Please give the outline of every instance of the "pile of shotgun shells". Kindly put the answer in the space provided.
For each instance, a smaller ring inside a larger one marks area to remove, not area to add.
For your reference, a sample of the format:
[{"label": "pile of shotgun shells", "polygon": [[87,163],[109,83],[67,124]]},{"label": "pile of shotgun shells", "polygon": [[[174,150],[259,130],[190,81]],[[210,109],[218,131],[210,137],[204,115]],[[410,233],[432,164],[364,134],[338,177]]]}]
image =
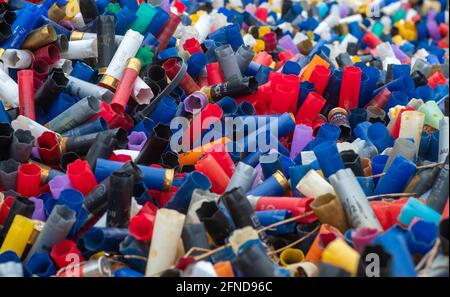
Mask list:
[{"label": "pile of shotgun shells", "polygon": [[430,277],[449,276],[449,85],[449,5],[447,0],[124,0],[11,0],[0,3],[0,276],[79,277]]}]

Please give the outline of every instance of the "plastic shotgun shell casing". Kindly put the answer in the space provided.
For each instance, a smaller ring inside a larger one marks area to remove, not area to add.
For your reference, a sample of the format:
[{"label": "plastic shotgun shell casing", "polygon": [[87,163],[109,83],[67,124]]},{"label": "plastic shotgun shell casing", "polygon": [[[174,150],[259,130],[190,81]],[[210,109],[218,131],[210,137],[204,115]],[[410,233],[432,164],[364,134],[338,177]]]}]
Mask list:
[{"label": "plastic shotgun shell casing", "polygon": [[30,51],[26,50],[12,49],[3,49],[3,53],[1,54],[0,55],[1,59],[3,62],[3,64],[9,68],[17,69],[21,69],[28,68],[31,64],[33,60],[33,55]]},{"label": "plastic shotgun shell casing", "polygon": [[158,65],[150,65],[152,66],[147,66],[142,69],[140,73],[144,73],[143,77],[144,81],[148,84],[154,83],[158,85],[160,89],[161,90],[162,90],[167,87],[168,83],[165,69],[162,66]]},{"label": "plastic shotgun shell casing", "polygon": [[[185,251],[189,250],[193,247],[197,247],[209,249],[210,247],[206,234],[206,230],[203,223],[197,224],[185,224],[183,228],[182,235],[183,244]],[[196,255],[196,251],[192,254]]]},{"label": "plastic shotgun shell casing", "polygon": [[125,35],[124,38],[118,47],[101,80],[99,85],[104,85],[112,89],[116,89],[118,85],[120,79],[126,66],[126,62],[130,58],[135,56],[142,42],[144,37],[138,32],[129,29]]},{"label": "plastic shotgun shell casing", "polygon": [[56,205],[53,209],[45,224],[44,228],[41,232],[39,236],[27,256],[29,260],[31,256],[37,253],[46,252],[50,252],[51,248],[57,243],[65,239],[69,233],[76,220],[76,215],[75,211],[63,205]]},{"label": "plastic shotgun shell casing", "polygon": [[[310,206],[314,198],[305,198],[299,199],[295,197],[264,197],[251,196],[247,195],[247,197],[254,208],[258,211],[262,210],[281,209],[289,210],[292,214],[292,216],[296,216],[304,214],[312,210]],[[318,218],[313,214],[296,220],[300,223],[305,222],[309,223],[313,222]]]},{"label": "plastic shotgun shell casing", "polygon": [[[2,197],[2,203],[0,207],[0,224],[2,224],[3,225],[7,217],[11,206],[14,201],[15,198],[11,196],[10,196],[3,199]],[[3,193],[2,195],[4,196]]]},{"label": "plastic shotgun shell casing", "polygon": [[81,155],[85,155],[96,140],[99,133],[100,134],[110,134],[114,136],[117,140],[120,148],[125,148],[127,143],[127,138],[126,131],[120,127],[115,129],[111,129],[99,132],[87,134],[86,135],[71,137],[63,137],[60,141],[60,147],[62,152],[75,152]]},{"label": "plastic shotgun shell casing", "polygon": [[215,85],[224,83],[224,78],[222,72],[220,68],[219,62],[213,62],[206,65],[206,69],[208,76],[208,81],[209,85]]},{"label": "plastic shotgun shell casing", "polygon": [[255,54],[249,46],[243,45],[239,47],[235,54],[235,58],[241,72],[243,74],[252,60]]},{"label": "plastic shotgun shell casing", "polygon": [[169,19],[164,26],[157,36],[159,42],[159,46],[158,47],[160,51],[166,49],[167,45],[168,45],[170,40],[178,26],[181,22],[181,17],[174,13],[170,12],[169,15]]},{"label": "plastic shotgun shell casing", "polygon": [[22,163],[26,162],[30,158],[31,152],[35,139],[32,135],[30,131],[26,130],[18,129],[14,132],[12,142],[11,144],[10,157]]},{"label": "plastic shotgun shell casing", "polygon": [[121,172],[119,171],[112,174],[110,178],[109,183],[110,188],[108,194],[108,204],[107,219],[106,223],[108,227],[127,228],[129,224],[130,220],[130,215],[131,205],[134,183],[134,178],[132,174],[125,171]]},{"label": "plastic shotgun shell casing", "polygon": [[342,204],[340,198],[335,195],[327,194],[322,196],[318,197],[310,204],[311,208],[318,217],[320,222],[323,224],[328,224],[337,227],[343,234],[349,227],[348,219]]},{"label": "plastic shotgun shell casing", "polygon": [[17,177],[17,192],[26,197],[37,197],[41,192],[40,188],[41,176],[41,169],[37,165],[33,164],[21,164],[19,167]]},{"label": "plastic shotgun shell casing", "polygon": [[58,268],[62,268],[67,266],[72,263],[71,259],[78,255],[79,261],[85,261],[81,253],[77,247],[75,242],[70,240],[63,240],[53,246],[51,250],[50,255],[52,259],[55,263]]},{"label": "plastic shotgun shell casing", "polygon": [[425,116],[422,112],[414,111],[404,111],[401,116],[401,124],[399,134],[399,138],[413,138],[416,146],[416,154],[417,154],[420,146],[421,138],[421,134],[422,134]]},{"label": "plastic shotgun shell casing", "polygon": [[66,175],[61,175],[63,176],[57,176],[50,181],[49,180],[49,185],[50,191],[53,197],[58,199],[61,193],[61,192],[67,189],[70,189],[71,186],[70,181]]},{"label": "plastic shotgun shell casing", "polygon": [[49,165],[54,165],[59,164],[61,153],[58,136],[54,132],[45,131],[36,140],[38,146],[38,150],[40,158],[42,163]]},{"label": "plastic shotgun shell casing", "polygon": [[[361,227],[368,227],[383,230],[368,202],[367,198],[353,173],[350,169],[341,169],[329,177],[330,182],[334,188],[339,198],[340,198],[348,219],[352,227],[356,228]],[[355,209],[360,210],[356,212],[352,211]]]},{"label": "plastic shotgun shell casing", "polygon": [[[54,43],[54,44],[57,48],[59,52],[59,53],[63,53],[67,51],[69,47],[69,41],[66,35],[60,34],[58,36],[57,34],[57,39]],[[55,62],[55,67],[57,67],[62,68],[65,73],[71,72],[66,69],[69,69],[72,62],[72,61],[64,59],[59,60],[56,64]],[[64,66],[68,64],[67,68]]]},{"label": "plastic shotgun shell casing", "polygon": [[35,95],[35,104],[40,106],[45,109],[49,107],[50,105],[56,98],[63,89],[65,89],[68,84],[68,79],[66,78],[62,69],[54,68],[50,74],[40,87],[36,90]]},{"label": "plastic shotgun shell casing", "polygon": [[366,108],[367,114],[367,121],[372,122],[370,123],[378,122],[382,122],[383,124],[386,114],[386,113],[382,108],[375,106],[369,106]]},{"label": "plastic shotgun shell casing", "polygon": [[97,42],[98,60],[99,74],[103,74],[111,61],[114,55],[116,47],[115,44],[115,21],[113,16],[107,15],[101,15],[97,17],[97,28],[96,26],[97,36],[96,35]]},{"label": "plastic shotgun shell casing", "polygon": [[264,180],[264,182],[260,184],[248,192],[247,191],[246,195],[259,196],[282,196],[290,190],[290,186],[288,181],[284,175],[279,171],[277,171],[270,177]]},{"label": "plastic shotgun shell casing", "polygon": [[100,111],[100,101],[96,98],[92,96],[84,98],[73,105],[67,109],[45,125],[47,127],[53,131],[60,133],[62,133],[75,128],[84,123]]},{"label": "plastic shotgun shell casing", "polygon": [[98,53],[97,50],[97,39],[88,39],[84,40],[68,41],[68,48],[61,56],[66,59],[73,60],[78,59],[82,59],[97,58]]},{"label": "plastic shotgun shell casing", "polygon": [[426,203],[430,207],[441,214],[444,209],[445,205],[448,200],[449,191],[448,187],[449,181],[449,156],[447,155],[445,162],[444,167],[442,167],[434,183],[429,196]]},{"label": "plastic shotgun shell casing", "polygon": [[358,265],[360,256],[357,252],[353,249],[341,238],[337,238],[327,245],[322,254],[322,258],[323,262],[331,264],[341,268],[349,272],[353,275],[356,275]]},{"label": "plastic shotgun shell casing", "polygon": [[201,206],[195,211],[200,221],[204,224],[207,231],[216,245],[220,246],[220,245],[224,244],[226,237],[227,239],[233,230],[232,226],[225,215],[222,210],[218,208],[215,201],[206,201],[201,204]]},{"label": "plastic shotgun shell casing", "polygon": [[18,107],[19,105],[19,99],[18,86],[16,82],[5,72],[1,69],[0,70],[0,96],[3,100],[3,102],[8,104],[12,106],[13,107]]},{"label": "plastic shotgun shell casing", "polygon": [[167,146],[169,142],[170,137],[172,133],[168,125],[163,125],[165,124],[160,123],[153,129],[153,133],[150,135],[135,161],[139,164],[151,164],[159,162],[160,155]]},{"label": "plastic shotgun shell casing", "polygon": [[116,90],[113,98],[111,102],[111,106],[117,106],[118,109],[124,112],[127,105],[129,99],[133,91],[133,87],[141,69],[141,63],[139,59],[135,58],[130,58],[127,63],[127,64]]},{"label": "plastic shotgun shell casing", "polygon": [[255,180],[257,175],[257,171],[251,166],[243,162],[239,162],[227,186],[226,191],[228,191],[234,188],[241,188],[244,193],[246,193],[251,190],[251,188]]},{"label": "plastic shotgun shell casing", "polygon": [[[108,200],[109,186],[110,176],[100,183],[90,192],[86,196],[83,202],[83,206],[85,210],[89,213],[89,215],[98,217],[102,215],[107,211],[108,205]],[[133,175],[134,179],[134,183],[143,178],[142,173],[140,169],[132,162],[128,162],[118,166],[120,166],[117,171],[129,173]]]},{"label": "plastic shotgun shell casing", "polygon": [[378,151],[379,152],[383,152],[386,148],[391,147],[393,146],[394,142],[393,138],[392,137],[387,129],[385,125],[379,122],[377,122],[371,125],[370,125],[367,131],[367,137],[376,147]]},{"label": "plastic shotgun shell casing", "polygon": [[359,95],[361,81],[361,77],[362,73],[360,68],[352,66],[344,67],[342,78],[342,85],[340,91],[339,106],[348,110],[353,109],[358,107]]},{"label": "plastic shotgun shell casing", "polygon": [[40,48],[53,42],[57,40],[57,34],[54,28],[50,25],[45,25],[41,27],[34,30],[30,32],[28,36],[25,40],[21,46],[21,48],[31,50],[35,50]]},{"label": "plastic shotgun shell casing", "polygon": [[[224,204],[228,211],[231,216],[236,228],[243,228],[249,226],[257,230],[262,228],[262,227],[254,211],[252,206],[245,196],[240,188],[233,188],[233,189],[223,194],[220,199]],[[265,239],[266,236],[264,232],[260,232],[261,239]]]},{"label": "plastic shotgun shell casing", "polygon": [[296,119],[296,124],[304,124],[310,126],[317,117],[324,106],[326,102],[324,98],[318,93],[313,91],[308,94],[305,100],[297,112]]},{"label": "plastic shotgun shell casing", "polygon": [[158,11],[156,8],[144,2],[140,4],[136,12],[137,20],[136,18],[132,24],[131,22],[129,29],[135,30],[136,31],[142,34],[146,33],[149,26],[153,19],[156,15]]},{"label": "plastic shotgun shell casing", "polygon": [[69,83],[68,81],[67,87],[68,93],[72,96],[76,96],[82,98],[89,96],[93,96],[107,103],[110,103],[114,95],[110,90],[96,85],[82,80],[72,76],[68,76]]},{"label": "plastic shotgun shell casing", "polygon": [[299,182],[296,186],[299,192],[300,192],[306,197],[310,197],[317,198],[321,196],[329,194],[334,196],[335,194],[333,187],[321,176],[315,170],[311,169]]},{"label": "plastic shotgun shell casing", "polygon": [[34,89],[37,90],[43,83],[42,79],[43,80],[48,76],[50,67],[48,63],[45,60],[41,59],[37,59],[32,62],[30,69],[33,71],[34,77]]},{"label": "plastic shotgun shell casing", "polygon": [[99,12],[95,0],[79,0],[79,3],[80,11],[83,17],[85,24],[89,24],[90,22],[94,21],[99,14]]},{"label": "plastic shotgun shell casing", "polygon": [[416,156],[416,146],[413,142],[408,139],[403,138],[399,138],[395,141],[392,152],[390,153],[389,158],[386,163],[383,171],[386,172],[396,157],[400,155],[404,157],[406,159],[411,161],[415,161],[414,160]]},{"label": "plastic shotgun shell casing", "polygon": [[238,253],[240,249],[244,247],[246,243],[251,242],[256,242],[260,241],[256,230],[250,226],[249,226],[238,229],[236,229],[231,235],[228,240],[231,246],[232,250],[236,253]]},{"label": "plastic shotgun shell casing", "polygon": [[431,189],[436,178],[440,171],[440,167],[436,167],[428,169],[421,170],[412,178],[406,187],[405,192],[410,193],[414,193],[418,197],[422,196],[424,193]]},{"label": "plastic shotgun shell casing", "polygon": [[211,191],[218,194],[225,192],[226,187],[229,182],[230,178],[212,155],[206,154],[203,158],[198,161],[195,166],[195,169],[200,172],[207,176],[211,182],[212,186],[211,187]]},{"label": "plastic shotgun shell casing", "polygon": [[113,135],[109,134],[103,134],[99,133],[96,140],[90,148],[86,155],[85,160],[89,163],[90,167],[95,170],[96,162],[98,158],[109,158],[113,152],[118,146],[117,139]]},{"label": "plastic shotgun shell casing", "polygon": [[342,159],[337,149],[336,143],[332,141],[325,141],[313,148],[314,153],[316,156],[325,177],[328,178],[337,172],[345,167]]},{"label": "plastic shotgun shell casing", "polygon": [[33,75],[33,71],[29,70],[19,70],[18,73],[18,77],[19,99],[19,113],[33,120],[37,119],[36,118],[34,104],[34,92]]},{"label": "plastic shotgun shell casing", "polygon": [[259,245],[260,244],[255,243],[248,246],[243,249],[232,261],[233,270],[239,271],[241,275],[248,277],[273,277],[277,275],[275,268],[270,258],[265,254],[263,250]]},{"label": "plastic shotgun shell casing", "polygon": [[50,7],[47,14],[49,19],[50,19],[55,22],[58,23],[62,20],[63,20],[66,15],[66,6],[62,4],[56,2]]},{"label": "plastic shotgun shell casing", "polygon": [[237,80],[242,79],[242,75],[233,50],[229,44],[225,44],[215,49],[216,56],[222,70],[222,72],[226,81]]},{"label": "plastic shotgun shell casing", "polygon": [[40,15],[44,10],[34,9],[30,7],[25,7],[27,8],[22,9],[21,13],[17,16],[15,20],[11,26],[11,30],[12,34],[7,39],[2,42],[2,47],[7,48],[19,48],[27,37],[33,28],[35,28],[40,19]]},{"label": "plastic shotgun shell casing", "polygon": [[186,176],[185,179],[178,190],[173,197],[169,200],[165,206],[167,208],[176,210],[181,213],[186,213],[188,210],[191,202],[194,189],[205,190],[211,190],[211,182],[207,176],[198,171],[193,171]]},{"label": "plastic shotgun shell casing", "polygon": [[70,130],[63,133],[62,136],[68,137],[72,137],[85,135],[93,133],[102,132],[108,130],[108,125],[102,116],[92,121],[81,125],[75,128]]},{"label": "plastic shotgun shell casing", "polygon": [[91,191],[97,184],[97,182],[88,162],[79,159],[72,163],[67,166],[67,174],[74,188],[78,190],[85,195]]},{"label": "plastic shotgun shell casing", "polygon": [[208,190],[198,189],[194,189],[196,190],[193,190],[189,204],[188,210],[186,216],[186,224],[192,223],[195,224],[200,223],[200,220],[196,212],[201,206],[204,202],[213,201],[217,201],[219,198],[218,194],[212,193]]},{"label": "plastic shotgun shell casing", "polygon": [[[143,173],[143,179],[146,185],[149,189],[153,189],[169,191],[171,190],[174,174],[174,169],[165,169],[139,165],[139,167]],[[123,163],[109,160],[99,159],[97,162],[95,173],[98,180],[101,181],[103,180],[123,165]]]},{"label": "plastic shotgun shell casing", "polygon": [[9,155],[10,148],[13,137],[13,133],[14,131],[10,123],[0,123],[0,149],[1,147],[0,156],[0,160],[7,159]]},{"label": "plastic shotgun shell casing", "polygon": [[289,265],[290,265],[302,262],[304,259],[304,254],[300,249],[288,248],[287,248],[280,253],[280,264],[285,267]]},{"label": "plastic shotgun shell casing", "polygon": [[342,140],[346,140],[350,138],[351,134],[351,127],[349,121],[349,116],[348,112],[344,109],[339,107],[336,107],[329,111],[328,116],[328,122],[338,127],[339,127],[341,133],[340,134],[340,139]]},{"label": "plastic shotgun shell casing", "polygon": [[[179,84],[179,87],[184,90],[186,94],[190,94],[201,89],[198,85],[188,73],[185,73],[181,80]],[[175,58],[170,58],[163,63],[162,66],[164,68],[169,79],[173,80],[181,68],[181,65],[179,64],[179,60]]]},{"label": "plastic shotgun shell casing", "polygon": [[439,123],[439,147],[438,158],[438,162],[444,162],[449,153],[449,119],[447,115],[446,117],[442,118]]},{"label": "plastic shotgun shell casing", "polygon": [[331,73],[329,69],[323,65],[317,65],[312,73],[309,81],[315,85],[316,92],[322,95],[326,87]]},{"label": "plastic shotgun shell casing", "polygon": [[16,215],[21,215],[24,217],[31,218],[34,211],[34,203],[28,199],[23,197],[18,196],[14,200],[14,201],[11,206],[2,228],[1,233],[1,238],[0,240],[2,243]]},{"label": "plastic shotgun shell casing", "polygon": [[394,193],[401,193],[406,187],[411,177],[412,178],[416,171],[416,167],[414,163],[408,160],[399,154],[394,160],[384,176],[380,178],[375,189],[374,193],[377,195],[381,194]]},{"label": "plastic shotgun shell casing", "polygon": [[206,95],[202,92],[195,92],[187,96],[183,102],[185,111],[193,113],[194,110],[199,110],[203,109],[206,105],[207,104],[207,100]]},{"label": "plastic shotgun shell casing", "polygon": [[346,151],[341,151],[340,155],[343,160],[345,168],[350,168],[353,172],[355,175],[360,177],[364,176],[364,172],[362,166],[360,156],[357,154],[352,150],[344,150]]},{"label": "plastic shotgun shell casing", "polygon": [[47,253],[41,252],[43,253],[37,253],[32,256],[27,260],[26,259],[25,267],[26,271],[30,274],[34,276],[41,277],[48,277],[56,273],[56,268],[50,257],[48,253]]},{"label": "plastic shotgun shell casing", "polygon": [[28,242],[34,230],[35,222],[29,218],[25,217],[21,215],[16,215],[10,228],[0,249],[0,253],[7,251],[13,251],[20,257],[22,257]]},{"label": "plastic shotgun shell casing", "polygon": [[211,100],[216,101],[224,97],[228,96],[234,98],[247,95],[253,94],[257,92],[258,84],[255,77],[244,77],[244,78],[236,80],[226,82],[222,84],[218,84],[210,87],[205,87],[201,90],[206,93]]}]

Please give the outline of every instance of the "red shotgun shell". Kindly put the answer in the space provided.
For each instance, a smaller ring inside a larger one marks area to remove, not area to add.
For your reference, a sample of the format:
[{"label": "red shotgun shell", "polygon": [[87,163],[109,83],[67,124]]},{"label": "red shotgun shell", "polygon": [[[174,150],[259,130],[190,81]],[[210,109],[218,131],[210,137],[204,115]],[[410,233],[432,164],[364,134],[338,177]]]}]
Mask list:
[{"label": "red shotgun shell", "polygon": [[323,65],[316,65],[310,77],[309,82],[313,83],[315,87],[317,93],[321,94],[322,95],[327,85],[330,74],[330,72],[329,68],[328,68]]},{"label": "red shotgun shell", "polygon": [[37,138],[38,149],[39,153],[42,163],[49,165],[58,165],[61,157],[61,152],[58,140],[56,134],[52,132],[46,131],[41,136]]},{"label": "red shotgun shell", "polygon": [[[84,259],[74,241],[68,240],[63,240],[54,245],[51,250],[50,255],[52,259],[55,263],[58,268],[62,268],[67,266],[75,261],[79,260],[81,263]],[[74,257],[77,255],[78,259]]]},{"label": "red shotgun shell", "polygon": [[348,111],[352,109],[358,108],[359,97],[362,72],[360,68],[353,66],[345,66],[342,77],[342,83],[340,91],[339,107],[346,109]]},{"label": "red shotgun shell", "polygon": [[74,188],[79,191],[84,195],[88,194],[97,184],[97,182],[88,162],[84,160],[78,159],[73,162],[67,166],[67,171],[66,173],[70,181]]},{"label": "red shotgun shell", "polygon": [[33,120],[36,120],[34,101],[34,76],[32,70],[21,70],[17,72],[18,78],[19,102],[19,112],[20,114],[29,118]]},{"label": "red shotgun shell", "polygon": [[199,160],[195,166],[196,170],[206,175],[210,179],[212,186],[211,191],[215,193],[220,194],[224,193],[228,184],[230,180],[228,176],[219,164],[212,155],[206,155],[200,160]]},{"label": "red shotgun shell", "polygon": [[27,197],[38,197],[41,193],[40,187],[41,175],[41,168],[35,164],[31,163],[27,164],[20,164],[17,175],[17,192],[21,194],[22,196]]},{"label": "red shotgun shell", "polygon": [[326,101],[321,95],[316,92],[310,92],[296,114],[296,124],[305,124],[311,126],[314,121],[315,121],[326,102]]}]

